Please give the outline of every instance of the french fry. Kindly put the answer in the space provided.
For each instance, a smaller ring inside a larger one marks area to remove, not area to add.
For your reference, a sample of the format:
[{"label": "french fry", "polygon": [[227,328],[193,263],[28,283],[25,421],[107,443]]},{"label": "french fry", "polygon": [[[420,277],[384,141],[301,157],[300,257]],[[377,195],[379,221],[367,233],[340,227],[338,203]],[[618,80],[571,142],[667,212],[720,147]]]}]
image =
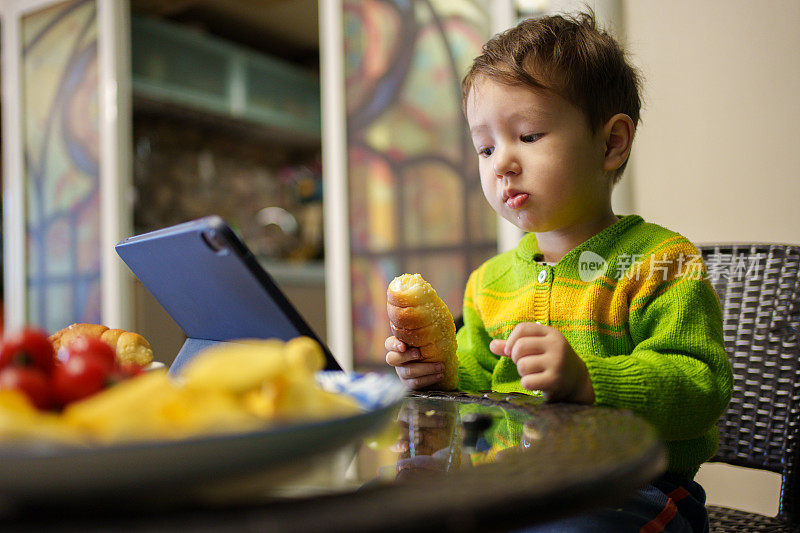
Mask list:
[{"label": "french fry", "polygon": [[63,424],[56,413],[43,413],[34,407],[23,393],[16,390],[0,390],[0,436],[3,440],[12,441],[19,441],[42,440],[74,444],[80,441],[80,434]]},{"label": "french fry", "polygon": [[197,354],[193,360],[188,363],[181,373],[186,387],[210,390],[222,390],[234,393],[242,393],[257,387],[263,382],[271,379],[283,372],[286,367],[283,351],[283,342],[276,340],[267,340],[261,341],[249,339],[242,342],[236,342],[215,346]]},{"label": "french fry", "polygon": [[302,372],[314,373],[321,370],[325,367],[325,358],[319,343],[308,337],[297,337],[286,342],[284,350],[287,366],[301,371]]},{"label": "french fry", "polygon": [[153,415],[168,396],[176,394],[176,389],[171,383],[164,368],[124,381],[100,393],[69,405],[62,414],[65,423],[88,435],[94,440],[106,441],[121,440],[137,437],[146,438],[159,431]]}]

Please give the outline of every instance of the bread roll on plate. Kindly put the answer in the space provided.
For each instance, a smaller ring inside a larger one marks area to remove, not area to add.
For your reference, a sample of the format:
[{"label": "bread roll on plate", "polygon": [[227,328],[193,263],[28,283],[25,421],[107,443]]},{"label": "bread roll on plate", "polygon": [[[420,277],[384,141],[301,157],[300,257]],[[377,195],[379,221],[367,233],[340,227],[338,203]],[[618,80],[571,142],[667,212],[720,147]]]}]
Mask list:
[{"label": "bread roll on plate", "polygon": [[49,339],[53,345],[54,350],[58,351],[61,346],[65,347],[78,337],[85,336],[100,338],[105,331],[109,329],[108,327],[98,324],[78,323],[74,323],[49,336]]},{"label": "bread roll on plate", "polygon": [[456,352],[456,334],[454,320],[447,307],[430,284],[418,274],[404,274],[392,280],[387,290],[387,308],[391,328],[394,336],[408,345],[419,348],[423,362],[441,362],[443,369],[443,377],[438,386],[445,390],[452,390],[458,385],[458,366]]},{"label": "bread roll on plate", "polygon": [[98,338],[110,345],[115,351],[117,361],[121,364],[135,364],[141,366],[146,366],[152,363],[154,357],[152,349],[148,341],[138,333],[131,332],[120,329],[111,329],[101,324],[75,323],[53,334],[49,338],[57,352],[61,347],[65,348],[74,340],[82,336],[86,336]]}]

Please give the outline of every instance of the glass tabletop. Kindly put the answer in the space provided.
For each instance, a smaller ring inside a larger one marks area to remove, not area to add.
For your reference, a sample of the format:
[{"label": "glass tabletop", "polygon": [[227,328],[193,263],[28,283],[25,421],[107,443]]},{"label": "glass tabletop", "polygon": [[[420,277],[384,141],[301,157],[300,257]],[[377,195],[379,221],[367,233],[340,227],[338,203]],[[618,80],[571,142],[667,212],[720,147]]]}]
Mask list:
[{"label": "glass tabletop", "polygon": [[370,530],[442,527],[465,520],[478,528],[504,520],[510,525],[543,520],[622,499],[660,474],[665,468],[665,451],[651,426],[630,412],[578,405],[545,403],[541,399],[522,394],[422,392],[405,398],[381,427],[364,437],[353,438],[333,451],[287,463],[267,471],[180,491],[120,506],[92,507],[92,514],[50,507],[47,515],[25,512],[7,518],[6,525],[45,525],[54,530],[78,527],[87,530],[123,527],[133,529],[185,530],[193,521],[209,528],[262,525],[279,530]]},{"label": "glass tabletop", "polygon": [[[443,397],[410,397],[405,399],[387,424],[379,430],[358,442],[353,442],[331,454],[313,459],[302,465],[287,465],[273,483],[266,487],[258,496],[265,499],[298,498],[316,495],[352,491],[380,484],[388,484],[435,475],[445,475],[491,463],[516,450],[526,450],[540,435],[537,419],[529,413],[509,405],[457,401]],[[232,499],[242,496],[236,489],[258,491],[258,479],[252,479],[250,484],[240,481],[203,492],[207,500],[219,502],[223,499]]]}]

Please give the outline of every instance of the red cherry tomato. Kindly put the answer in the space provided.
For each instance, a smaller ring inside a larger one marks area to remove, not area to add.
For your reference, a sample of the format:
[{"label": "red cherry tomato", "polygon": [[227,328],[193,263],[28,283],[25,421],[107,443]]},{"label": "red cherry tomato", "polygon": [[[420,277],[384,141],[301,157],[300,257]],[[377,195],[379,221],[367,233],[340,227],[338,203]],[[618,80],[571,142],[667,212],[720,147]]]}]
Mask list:
[{"label": "red cherry tomato", "polygon": [[45,332],[39,329],[27,327],[3,339],[2,347],[0,349],[0,368],[11,366],[34,367],[39,369],[48,375],[52,372],[54,365],[54,349]]},{"label": "red cherry tomato", "polygon": [[64,363],[56,366],[53,373],[51,383],[53,395],[58,402],[63,405],[85,398],[94,394],[105,388],[111,371],[106,362],[91,353],[70,354],[69,359]]},{"label": "red cherry tomato", "polygon": [[44,372],[36,368],[20,366],[10,366],[0,370],[0,390],[5,389],[14,389],[23,392],[29,399],[33,405],[40,409],[47,409],[52,406],[51,395],[47,377]]},{"label": "red cherry tomato", "polygon": [[108,386],[112,386],[124,381],[142,374],[145,371],[143,366],[138,365],[134,363],[121,363],[114,368],[109,375],[106,382]]},{"label": "red cherry tomato", "polygon": [[82,336],[72,341],[67,347],[68,356],[68,360],[77,355],[91,357],[99,359],[102,363],[108,367],[109,371],[116,367],[116,357],[114,349],[108,344],[96,337]]}]

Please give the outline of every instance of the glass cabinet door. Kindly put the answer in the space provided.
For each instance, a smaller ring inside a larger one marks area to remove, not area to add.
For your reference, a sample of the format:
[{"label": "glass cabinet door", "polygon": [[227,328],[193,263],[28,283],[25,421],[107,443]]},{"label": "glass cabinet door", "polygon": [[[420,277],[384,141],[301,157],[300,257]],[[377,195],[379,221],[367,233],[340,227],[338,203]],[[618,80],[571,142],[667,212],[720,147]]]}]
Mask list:
[{"label": "glass cabinet door", "polygon": [[125,104],[125,78],[118,73],[126,68],[125,49],[119,45],[126,33],[127,2],[99,0],[19,0],[0,4],[3,21],[3,191],[4,297],[6,325],[11,330],[27,323],[54,331],[74,322],[108,323],[117,327],[127,326],[126,305],[127,279],[112,246],[127,232],[127,144],[125,134],[129,112]]},{"label": "glass cabinet door", "polygon": [[492,31],[488,0],[344,0],[343,7],[344,80],[345,88],[347,148],[347,189],[350,253],[349,257],[351,292],[353,360],[355,368],[385,365],[384,340],[390,333],[386,308],[386,287],[397,274],[418,272],[431,283],[456,317],[461,314],[462,298],[467,277],[474,268],[497,251],[497,219],[483,197],[478,176],[477,159],[461,108],[460,80]]}]

